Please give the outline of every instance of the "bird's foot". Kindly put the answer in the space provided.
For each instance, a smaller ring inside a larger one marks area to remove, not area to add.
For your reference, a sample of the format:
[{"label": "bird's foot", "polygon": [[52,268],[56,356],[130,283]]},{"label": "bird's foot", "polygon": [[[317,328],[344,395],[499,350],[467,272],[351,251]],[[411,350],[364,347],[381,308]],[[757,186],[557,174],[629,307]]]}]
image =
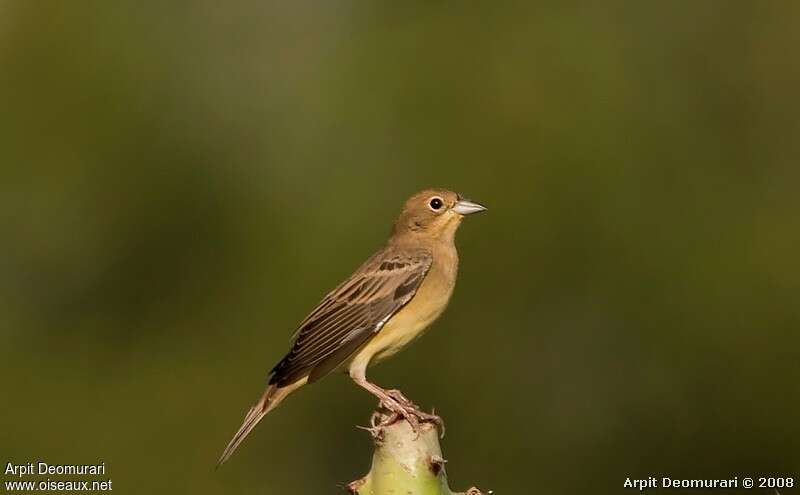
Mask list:
[{"label": "bird's foot", "polygon": [[445,425],[443,420],[440,416],[436,415],[433,409],[431,413],[427,413],[417,408],[415,414],[419,417],[421,421],[431,422],[436,425],[440,432],[440,437],[443,438],[445,434]]},{"label": "bird's foot", "polygon": [[[415,434],[419,435],[419,426],[420,422],[430,422],[436,425],[439,430],[442,437],[444,436],[445,430],[444,422],[441,417],[433,413],[427,413],[422,410],[412,402],[400,394],[399,391],[391,390],[386,392],[389,400],[382,400],[380,405],[390,413],[379,418],[378,427],[387,426],[395,422],[401,417],[407,421]],[[399,400],[394,396],[393,392],[397,392],[402,400]]]},{"label": "bird's foot", "polygon": [[413,414],[413,408],[403,405],[393,398],[387,396],[387,399],[381,401],[379,406],[390,413],[381,415],[378,425],[381,427],[389,426],[401,418],[405,419],[409,424],[415,434],[419,435],[419,421],[416,415]]},{"label": "bird's foot", "polygon": [[398,403],[406,407],[410,407],[419,408],[410,399],[406,398],[400,390],[396,389],[389,389],[385,391],[387,395]]}]

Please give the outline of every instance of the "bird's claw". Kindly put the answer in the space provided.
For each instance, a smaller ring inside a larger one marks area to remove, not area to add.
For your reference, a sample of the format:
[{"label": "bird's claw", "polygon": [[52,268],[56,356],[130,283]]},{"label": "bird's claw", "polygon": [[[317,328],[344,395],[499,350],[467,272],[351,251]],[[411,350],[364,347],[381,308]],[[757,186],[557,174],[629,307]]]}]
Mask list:
[{"label": "bird's claw", "polygon": [[405,409],[410,410],[413,415],[420,421],[425,421],[434,423],[439,429],[441,433],[441,437],[444,437],[445,431],[444,422],[441,417],[435,414],[435,410],[430,414],[425,412],[418,406],[404,395],[399,389],[387,389],[386,394]]},{"label": "bird's claw", "polygon": [[444,439],[445,433],[445,425],[443,419],[439,416],[435,414],[435,408],[430,414],[420,410],[417,410],[418,417],[422,420],[434,423],[440,431],[440,437]]},{"label": "bird's claw", "polygon": [[[420,422],[430,422],[436,425],[440,432],[441,437],[444,437],[445,429],[444,422],[441,417],[433,413],[426,413],[396,390],[392,390],[386,392],[391,400],[385,400],[381,401],[380,406],[391,413],[387,415],[379,415],[378,420],[378,425],[374,424],[377,415],[372,417],[373,427],[382,427],[387,426],[395,422],[401,417],[407,421],[415,434],[419,437],[419,428]],[[395,393],[401,397],[402,401],[395,397]]]},{"label": "bird's claw", "polygon": [[433,423],[439,429],[440,433],[440,437],[443,438],[445,434],[445,427],[443,419],[439,416],[435,414],[435,410],[432,411],[432,413],[427,413],[418,408],[414,408],[413,413],[420,421]]},{"label": "bird's claw", "polygon": [[414,409],[399,402],[395,398],[390,398],[390,400],[381,401],[380,406],[389,412],[389,414],[383,414],[379,419],[379,426],[387,426],[392,424],[402,417],[403,419],[407,420],[416,434],[418,430],[419,423],[413,412]]}]

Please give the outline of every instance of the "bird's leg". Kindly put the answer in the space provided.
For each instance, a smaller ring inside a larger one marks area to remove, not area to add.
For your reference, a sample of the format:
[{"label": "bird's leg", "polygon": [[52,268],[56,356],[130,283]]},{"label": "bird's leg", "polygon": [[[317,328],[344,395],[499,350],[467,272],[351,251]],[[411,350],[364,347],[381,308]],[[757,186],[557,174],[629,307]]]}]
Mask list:
[{"label": "bird's leg", "polygon": [[379,399],[380,406],[386,409],[392,414],[383,422],[379,425],[385,426],[396,419],[397,416],[402,417],[408,421],[414,432],[418,432],[419,422],[417,418],[413,413],[413,408],[405,406],[389,395],[385,390],[378,386],[367,381],[365,377],[356,375],[351,378],[360,386],[371,393]]},{"label": "bird's leg", "polygon": [[418,433],[419,420],[432,422],[438,426],[443,434],[444,432],[444,425],[443,420],[439,416],[422,411],[402,394],[396,390],[386,390],[366,380],[366,377],[358,373],[353,373],[352,378],[357,384],[377,397],[380,401],[380,405],[391,412],[393,414],[381,425],[384,426],[394,421],[397,416],[402,417],[410,424],[414,432]]}]

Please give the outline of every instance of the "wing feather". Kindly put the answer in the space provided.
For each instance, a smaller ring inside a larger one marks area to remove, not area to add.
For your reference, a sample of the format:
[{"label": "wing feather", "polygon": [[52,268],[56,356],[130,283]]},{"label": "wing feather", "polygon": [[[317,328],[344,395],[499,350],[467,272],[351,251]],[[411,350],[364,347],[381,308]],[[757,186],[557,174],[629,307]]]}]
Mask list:
[{"label": "wing feather", "polygon": [[426,250],[401,251],[392,247],[387,247],[369,259],[348,279],[324,297],[318,305],[301,323],[294,335],[291,350],[271,371],[270,384],[275,384],[279,387],[289,384],[309,374],[309,382],[314,381],[335,369],[344,362],[362,345],[378,332],[385,322],[413,298],[431,266],[433,256]]}]

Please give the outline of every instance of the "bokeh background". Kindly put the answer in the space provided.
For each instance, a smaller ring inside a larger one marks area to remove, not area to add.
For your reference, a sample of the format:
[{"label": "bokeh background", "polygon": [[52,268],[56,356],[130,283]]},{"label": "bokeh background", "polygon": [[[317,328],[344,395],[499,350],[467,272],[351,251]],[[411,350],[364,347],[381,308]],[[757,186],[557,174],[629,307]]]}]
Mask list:
[{"label": "bokeh background", "polygon": [[426,186],[450,187],[488,205],[491,211],[465,221],[458,238],[462,262],[459,284],[449,309],[424,339],[370,373],[376,383],[398,387],[448,420],[444,447],[453,488],[476,485],[499,494],[620,493],[626,476],[715,477],[800,474],[800,57],[800,2],[550,2],[461,4],[448,2],[2,2],[0,6],[0,364],[4,383],[0,422],[1,462],[106,463],[119,493],[333,493],[368,470],[372,450],[367,434],[354,427],[367,421],[374,399],[341,376],[333,376],[295,395],[265,420],[226,467],[214,472],[214,463],[287,345],[295,326],[323,295],[382,244],[405,197]]}]

